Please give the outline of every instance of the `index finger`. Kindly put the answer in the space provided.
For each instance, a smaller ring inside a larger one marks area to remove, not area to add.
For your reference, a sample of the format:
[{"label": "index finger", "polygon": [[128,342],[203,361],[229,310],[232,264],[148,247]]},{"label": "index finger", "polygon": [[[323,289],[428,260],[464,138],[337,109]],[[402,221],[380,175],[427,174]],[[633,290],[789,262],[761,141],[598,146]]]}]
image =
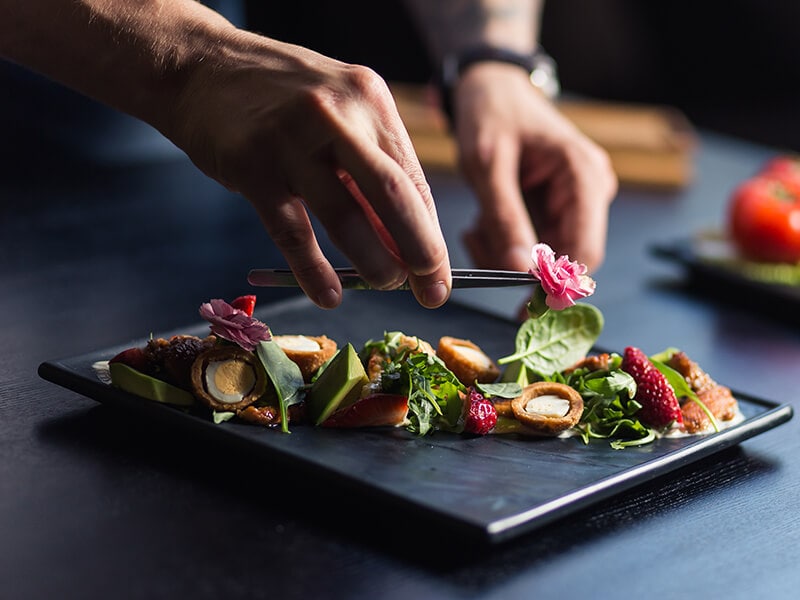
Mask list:
[{"label": "index finger", "polygon": [[370,141],[350,137],[338,140],[337,157],[341,166],[351,177],[361,194],[361,198],[372,210],[390,236],[401,261],[416,275],[427,275],[440,268],[447,259],[446,245],[440,228],[434,203],[418,162],[409,160],[407,155],[393,156],[384,148]]},{"label": "index finger", "polygon": [[444,303],[449,296],[451,288],[451,272],[446,245],[440,226],[434,201],[409,137],[395,109],[389,109],[383,121],[389,126],[377,133],[377,140],[364,136],[344,135],[335,142],[335,153],[341,167],[347,174],[342,180],[359,201],[390,249],[409,270],[409,282],[417,298],[423,306],[434,308]]}]

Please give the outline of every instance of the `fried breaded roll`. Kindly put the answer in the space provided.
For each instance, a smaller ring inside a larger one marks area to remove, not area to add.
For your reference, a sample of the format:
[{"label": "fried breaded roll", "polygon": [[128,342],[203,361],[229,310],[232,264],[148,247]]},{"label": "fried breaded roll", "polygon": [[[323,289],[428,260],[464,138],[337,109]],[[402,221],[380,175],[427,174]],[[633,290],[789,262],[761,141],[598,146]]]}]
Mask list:
[{"label": "fried breaded roll", "polygon": [[290,360],[297,364],[303,376],[304,381],[308,383],[319,368],[335,354],[338,348],[335,341],[325,336],[285,335],[277,335],[272,338],[281,348]]},{"label": "fried breaded roll", "polygon": [[436,354],[464,385],[474,385],[476,381],[480,383],[487,383],[494,382],[500,375],[499,367],[476,344],[469,340],[445,336],[440,339],[437,349]]}]

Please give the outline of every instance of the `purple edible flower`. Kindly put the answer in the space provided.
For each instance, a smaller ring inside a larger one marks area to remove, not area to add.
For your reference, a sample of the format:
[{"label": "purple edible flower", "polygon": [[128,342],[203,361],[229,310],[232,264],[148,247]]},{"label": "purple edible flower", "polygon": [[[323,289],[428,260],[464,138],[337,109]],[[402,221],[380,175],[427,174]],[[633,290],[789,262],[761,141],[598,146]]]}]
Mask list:
[{"label": "purple edible flower", "polygon": [[268,341],[272,340],[271,331],[267,325],[248,315],[243,311],[235,308],[223,300],[219,299],[213,299],[208,302],[201,304],[199,312],[202,317],[211,323],[211,332],[220,337],[236,344],[247,351],[253,352],[260,341]]}]

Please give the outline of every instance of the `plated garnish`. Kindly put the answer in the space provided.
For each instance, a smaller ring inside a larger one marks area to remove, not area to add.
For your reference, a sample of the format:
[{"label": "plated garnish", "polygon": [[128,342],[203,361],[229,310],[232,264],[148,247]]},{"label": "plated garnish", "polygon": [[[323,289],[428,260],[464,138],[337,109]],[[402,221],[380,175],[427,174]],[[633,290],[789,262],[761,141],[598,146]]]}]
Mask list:
[{"label": "plated garnish", "polygon": [[622,355],[591,353],[604,324],[598,308],[578,301],[594,293],[595,284],[583,266],[556,255],[544,243],[534,246],[530,273],[540,281],[528,305],[529,318],[520,325],[514,343],[516,351],[504,357],[491,357],[467,337],[443,336],[435,345],[409,332],[389,331],[364,342],[338,344],[321,332],[294,331],[277,333],[253,316],[255,296],[242,296],[229,303],[217,298],[201,305],[199,314],[211,325],[208,337],[184,336],[149,340],[142,348],[129,348],[108,360],[112,384],[133,394],[202,414],[219,423],[233,419],[289,432],[290,425],[334,428],[401,427],[418,436],[447,432],[462,435],[573,436],[587,443],[599,438],[617,448],[648,443],[662,435],[711,433],[739,417],[735,398],[682,352],[672,349],[650,357],[631,345]]}]

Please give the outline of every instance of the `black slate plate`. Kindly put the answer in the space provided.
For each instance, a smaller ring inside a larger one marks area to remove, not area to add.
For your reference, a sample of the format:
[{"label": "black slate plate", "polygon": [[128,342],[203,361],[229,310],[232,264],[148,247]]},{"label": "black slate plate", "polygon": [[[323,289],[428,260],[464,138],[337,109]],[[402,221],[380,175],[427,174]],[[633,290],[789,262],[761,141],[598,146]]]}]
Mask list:
[{"label": "black slate plate", "polygon": [[789,285],[766,282],[747,275],[741,271],[715,260],[720,254],[727,255],[723,241],[717,240],[708,241],[700,236],[653,244],[649,249],[655,257],[681,265],[685,268],[691,285],[703,294],[721,301],[766,314],[778,319],[800,325],[800,285]]},{"label": "black slate plate", "polygon": [[[773,428],[792,418],[792,407],[738,395],[745,422],[709,436],[662,439],[644,447],[613,450],[604,441],[585,445],[578,439],[527,439],[505,436],[469,437],[443,433],[417,438],[402,430],[328,430],[295,424],[290,435],[234,421],[217,425],[201,417],[131,395],[98,381],[92,365],[144,340],[139,340],[93,353],[41,364],[38,373],[46,379],[94,399],[159,420],[200,439],[229,444],[242,452],[260,454],[268,465],[277,463],[348,492],[390,504],[433,523],[444,533],[493,542],[509,539]],[[255,314],[277,333],[327,334],[341,345],[350,340],[357,348],[368,339],[382,337],[384,330],[400,330],[436,344],[441,335],[471,338],[493,357],[511,353],[518,324],[488,316],[452,302],[433,312],[419,307],[408,293],[354,292],[347,295],[340,309],[322,312],[302,297],[266,307]],[[207,334],[207,326],[200,324],[160,335],[179,333]]]}]

